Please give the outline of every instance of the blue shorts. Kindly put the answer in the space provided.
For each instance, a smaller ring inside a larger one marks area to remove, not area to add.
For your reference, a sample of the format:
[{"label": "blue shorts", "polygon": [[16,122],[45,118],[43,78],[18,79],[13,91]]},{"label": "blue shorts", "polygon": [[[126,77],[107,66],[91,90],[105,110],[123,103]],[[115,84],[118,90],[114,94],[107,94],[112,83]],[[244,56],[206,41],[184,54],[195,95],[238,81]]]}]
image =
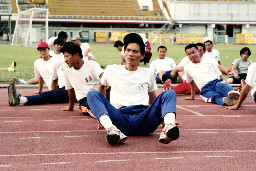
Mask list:
[{"label": "blue shorts", "polygon": [[[172,83],[176,82],[177,78],[172,78],[171,74],[172,70],[168,70],[170,71],[165,71],[167,76],[167,78],[172,80]],[[162,83],[161,79],[159,77],[159,73],[156,75],[157,83]]]}]

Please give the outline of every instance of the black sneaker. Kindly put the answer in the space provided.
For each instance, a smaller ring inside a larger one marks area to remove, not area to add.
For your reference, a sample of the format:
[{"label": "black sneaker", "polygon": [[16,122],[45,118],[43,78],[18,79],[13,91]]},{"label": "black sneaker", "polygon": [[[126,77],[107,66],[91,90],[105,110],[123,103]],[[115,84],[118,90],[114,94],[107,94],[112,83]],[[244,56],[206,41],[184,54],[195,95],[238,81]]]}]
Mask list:
[{"label": "black sneaker", "polygon": [[160,142],[164,144],[169,144],[170,142],[179,138],[180,129],[179,128],[177,125],[174,125],[166,124],[161,132],[160,136],[159,141]]},{"label": "black sneaker", "polygon": [[125,135],[118,129],[114,126],[113,126],[108,129],[107,130],[107,140],[110,145],[121,144],[127,139],[127,136]]}]

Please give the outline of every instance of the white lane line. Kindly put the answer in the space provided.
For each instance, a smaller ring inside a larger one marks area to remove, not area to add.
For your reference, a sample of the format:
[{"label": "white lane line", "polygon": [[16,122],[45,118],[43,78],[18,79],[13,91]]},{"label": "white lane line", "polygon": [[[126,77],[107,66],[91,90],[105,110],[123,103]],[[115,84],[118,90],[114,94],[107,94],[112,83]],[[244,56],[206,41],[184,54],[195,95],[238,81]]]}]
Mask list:
[{"label": "white lane line", "polygon": [[12,123],[20,123],[24,121],[5,121],[3,122]]},{"label": "white lane line", "polygon": [[88,137],[90,135],[82,135],[80,136],[63,136],[66,138],[77,138],[84,137]]},{"label": "white lane line", "polygon": [[55,163],[41,163],[41,165],[58,165],[71,164],[71,162],[59,162]]},{"label": "white lane line", "polygon": [[235,156],[205,156],[203,157],[212,158],[230,158]]},{"label": "white lane line", "polygon": [[197,132],[195,133],[206,134],[210,134],[219,133],[217,132]]},{"label": "white lane line", "polygon": [[0,168],[6,167],[10,167],[12,165],[0,165]]},{"label": "white lane line", "polygon": [[34,130],[36,131],[32,131],[16,132],[0,132],[0,134],[20,134],[35,133],[68,133],[83,132],[107,132],[103,129],[98,130],[100,129],[95,130],[97,129],[93,130],[82,130],[66,131],[38,131]]},{"label": "white lane line", "polygon": [[96,162],[104,163],[111,162],[125,162],[130,160],[100,160],[98,161],[93,161]]},{"label": "white lane line", "polygon": [[88,118],[86,119],[80,119],[83,120],[96,120],[93,118]]},{"label": "white lane line", "polygon": [[82,117],[86,117],[88,116],[68,116],[71,117],[77,118],[78,117],[78,118]]},{"label": "white lane line", "polygon": [[155,158],[153,159],[160,160],[168,160],[179,159],[183,159],[185,157],[173,157],[169,158]]},{"label": "white lane line", "polygon": [[40,139],[45,137],[26,137],[22,138],[18,138],[22,140],[27,139]]},{"label": "white lane line", "polygon": [[256,131],[237,131],[235,132],[242,133],[256,133]]},{"label": "white lane line", "polygon": [[53,122],[58,121],[60,120],[42,120],[45,122]]},{"label": "white lane line", "polygon": [[27,118],[29,117],[0,117],[0,119],[20,119]]},{"label": "white lane line", "polygon": [[44,153],[37,154],[33,153],[23,154],[1,154],[0,157],[22,157],[41,156],[68,156],[87,155],[129,155],[140,154],[138,155],[145,154],[181,154],[204,153],[212,153],[210,154],[216,153],[214,154],[221,153],[256,153],[256,150],[224,150],[214,151],[210,151],[204,150],[206,151],[154,151],[156,152],[148,151],[143,151],[145,152],[140,151],[122,152],[117,152],[95,153],[90,153],[86,152],[80,153],[46,153],[48,154]]},{"label": "white lane line", "polygon": [[195,114],[199,116],[205,116],[202,114],[189,109],[187,109],[177,105],[176,107],[184,110]]}]

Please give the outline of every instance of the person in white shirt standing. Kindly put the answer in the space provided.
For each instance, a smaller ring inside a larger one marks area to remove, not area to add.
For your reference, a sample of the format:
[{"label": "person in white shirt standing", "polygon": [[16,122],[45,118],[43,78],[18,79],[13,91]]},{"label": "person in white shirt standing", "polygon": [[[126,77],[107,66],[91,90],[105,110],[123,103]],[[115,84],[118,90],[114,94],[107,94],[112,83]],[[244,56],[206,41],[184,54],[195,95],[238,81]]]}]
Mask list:
[{"label": "person in white shirt standing", "polygon": [[79,45],[82,50],[83,59],[86,60],[96,60],[94,56],[92,55],[90,47],[88,43],[82,43],[81,41],[81,37],[78,35],[77,35],[73,37],[72,40],[75,44]]},{"label": "person in white shirt standing", "polygon": [[173,84],[177,79],[177,77],[174,77],[174,79],[171,75],[172,70],[176,67],[176,64],[174,60],[170,58],[166,57],[167,48],[164,46],[159,46],[157,50],[158,54],[158,59],[154,60],[150,65],[149,70],[156,74],[156,79],[157,83],[166,83],[164,82],[168,79],[172,79],[171,80]]},{"label": "person in white shirt standing", "polygon": [[69,68],[65,71],[65,80],[66,90],[68,90],[69,98],[69,105],[68,107],[63,109],[65,111],[72,111],[74,107],[75,97],[80,104],[80,108],[85,115],[89,114],[93,117],[94,117],[90,111],[87,102],[87,93],[91,90],[96,90],[98,86],[99,82],[100,79],[103,73],[103,70],[97,62],[92,60],[87,61],[83,60],[82,50],[81,50],[80,46],[72,42],[68,42],[63,45],[63,47],[60,52],[63,52],[65,60]]},{"label": "person in white shirt standing", "polygon": [[[124,38],[124,45],[126,65],[109,65],[104,72],[99,85],[98,91],[89,91],[87,97],[87,101],[91,110],[94,115],[100,122],[107,131],[107,140],[110,145],[121,144],[127,139],[127,135],[145,135],[154,132],[164,119],[165,126],[160,135],[159,141],[162,143],[167,144],[174,140],[178,139],[179,135],[179,127],[175,125],[176,109],[176,93],[172,90],[165,91],[156,97],[155,91],[157,88],[153,73],[146,68],[139,67],[138,65],[145,55],[145,45],[140,35],[135,33],[129,33]],[[110,102],[104,97],[105,93],[105,88],[107,85],[111,87],[110,96]]]},{"label": "person in white shirt standing", "polygon": [[[218,68],[217,65],[210,60],[206,58],[201,58],[198,52],[198,47],[194,44],[190,44],[185,47],[185,51],[187,55],[191,61],[191,63],[186,66],[185,65],[184,71],[185,69],[185,80],[190,84],[191,90],[191,96],[186,100],[194,100],[195,94],[195,84],[197,85],[200,91],[200,93],[201,97],[206,101],[204,102],[215,103],[221,105],[227,105],[231,106],[237,103],[237,101],[240,95],[240,93],[234,90],[230,85],[226,84],[228,82],[227,81]],[[225,83],[222,83],[224,79]]]},{"label": "person in white shirt standing", "polygon": [[[39,87],[39,94],[30,96],[21,96],[21,95],[17,93],[15,86],[15,78],[8,88],[9,103],[10,104],[8,105],[13,106],[21,104],[28,105],[39,105],[49,103],[67,103],[68,101],[68,92],[65,88],[65,83],[64,72],[67,67],[67,65],[64,61],[64,57],[62,55],[62,60],[60,60],[60,58],[58,63],[54,63],[53,59],[50,58],[48,52],[49,52],[49,48],[47,43],[42,42],[38,45],[38,49],[42,58],[37,60],[40,62],[35,62],[35,68],[36,78],[38,78],[37,74],[38,75],[42,75],[43,78],[39,77],[40,83],[39,85],[41,86],[41,81],[47,80],[49,79],[51,83],[52,84],[48,85],[47,84],[49,91],[41,92]],[[48,61],[43,61],[46,60]]]}]

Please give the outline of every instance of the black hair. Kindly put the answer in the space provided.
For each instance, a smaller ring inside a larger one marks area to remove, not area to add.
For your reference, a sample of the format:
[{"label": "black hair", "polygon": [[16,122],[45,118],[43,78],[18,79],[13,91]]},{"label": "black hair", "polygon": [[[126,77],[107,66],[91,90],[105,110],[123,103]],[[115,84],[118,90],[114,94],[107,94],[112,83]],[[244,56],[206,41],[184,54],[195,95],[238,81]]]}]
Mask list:
[{"label": "black hair", "polygon": [[136,33],[131,33],[127,34],[124,38],[124,51],[126,51],[126,49],[129,43],[137,43],[140,47],[141,55],[145,54],[145,47],[146,47],[140,35]]},{"label": "black hair", "polygon": [[158,52],[160,48],[165,48],[166,52],[167,50],[168,49],[164,46],[159,46],[157,49]]},{"label": "black hair", "polygon": [[62,46],[64,44],[64,40],[62,38],[59,38],[55,39],[53,44],[55,44],[53,45],[57,44]]},{"label": "black hair", "polygon": [[66,52],[70,53],[71,55],[75,55],[77,52],[78,54],[80,57],[81,58],[83,58],[82,51],[79,45],[76,44],[72,42],[67,42],[63,44],[63,46],[60,51],[63,53]]},{"label": "black hair", "polygon": [[212,44],[214,43],[210,40],[208,40],[204,42],[205,45],[208,41],[211,45]]},{"label": "black hair", "polygon": [[206,48],[204,44],[202,43],[198,43],[195,45],[203,47],[204,53],[206,50]]},{"label": "black hair", "polygon": [[251,54],[251,52],[249,48],[247,47],[245,47],[241,49],[240,52],[240,56],[246,52],[247,50],[248,52],[249,57]]},{"label": "black hair", "polygon": [[119,46],[123,47],[124,46],[123,42],[118,40],[118,42],[117,40],[114,44],[114,47],[119,47]]},{"label": "black hair", "polygon": [[63,40],[68,38],[68,34],[66,32],[62,31],[61,30],[58,34],[58,38],[62,38]]},{"label": "black hair", "polygon": [[198,48],[196,44],[190,44],[186,46],[185,49],[185,53],[186,51],[186,50],[191,48],[194,47],[198,50]]}]

